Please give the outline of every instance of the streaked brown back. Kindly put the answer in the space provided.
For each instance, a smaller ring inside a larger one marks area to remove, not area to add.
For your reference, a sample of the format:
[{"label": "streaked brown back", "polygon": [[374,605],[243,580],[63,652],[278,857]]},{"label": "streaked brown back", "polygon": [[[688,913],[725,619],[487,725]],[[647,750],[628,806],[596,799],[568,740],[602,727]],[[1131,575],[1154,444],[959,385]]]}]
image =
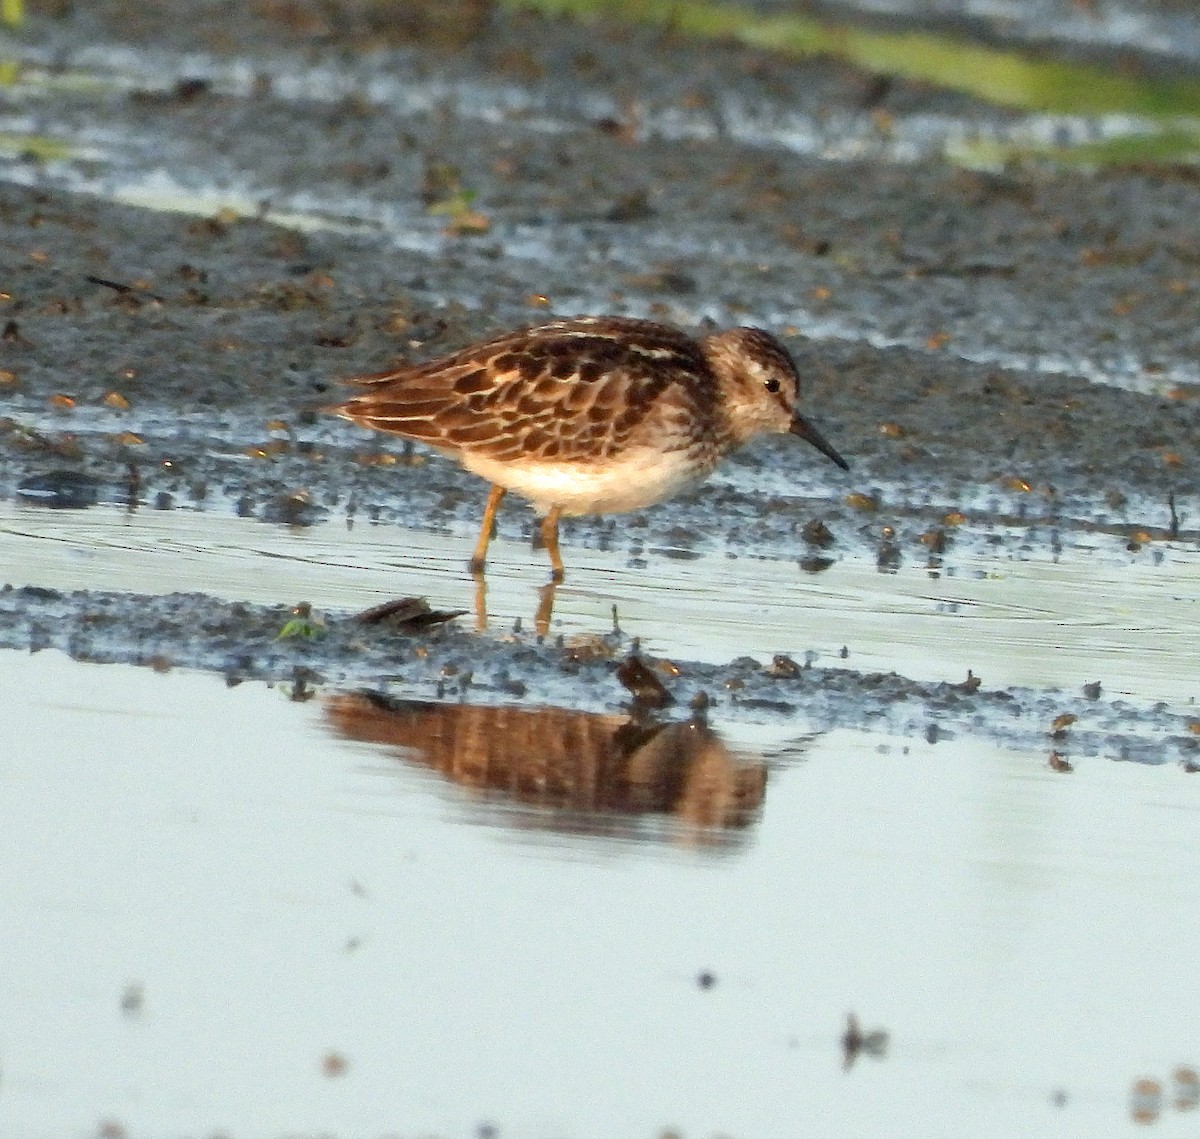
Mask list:
[{"label": "streaked brown back", "polygon": [[422,441],[446,450],[472,450],[498,460],[530,456],[574,462],[609,457],[625,448],[636,431],[656,416],[676,417],[711,406],[716,397],[713,377],[697,343],[679,330],[652,322],[616,317],[591,317],[566,320],[512,332],[427,362],[352,380],[370,389],[333,410],[354,422]]}]

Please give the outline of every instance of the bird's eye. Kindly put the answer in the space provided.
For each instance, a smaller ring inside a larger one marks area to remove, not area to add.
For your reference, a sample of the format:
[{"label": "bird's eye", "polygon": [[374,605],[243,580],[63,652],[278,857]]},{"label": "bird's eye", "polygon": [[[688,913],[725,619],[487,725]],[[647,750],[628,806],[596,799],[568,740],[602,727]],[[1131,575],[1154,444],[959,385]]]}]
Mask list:
[{"label": "bird's eye", "polygon": [[772,394],[780,392],[780,381],[776,378],[771,378],[766,381],[765,386],[767,391]]}]

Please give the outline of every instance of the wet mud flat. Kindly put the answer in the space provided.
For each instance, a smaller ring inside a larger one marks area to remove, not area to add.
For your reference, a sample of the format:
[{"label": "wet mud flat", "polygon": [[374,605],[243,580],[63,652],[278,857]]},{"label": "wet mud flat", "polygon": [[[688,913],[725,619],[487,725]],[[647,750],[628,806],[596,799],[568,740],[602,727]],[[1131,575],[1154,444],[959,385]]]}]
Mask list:
[{"label": "wet mud flat", "polygon": [[[9,44],[26,75],[0,97],[9,125],[28,141],[6,158],[0,200],[5,295],[0,306],[0,494],[34,506],[209,510],[299,527],[358,520],[466,534],[477,521],[485,488],[448,461],[358,432],[322,413],[339,395],[338,377],[444,351],[496,330],[568,313],[620,311],[680,322],[759,323],[784,336],[802,370],[806,411],[854,465],[846,476],[784,440],[743,451],[698,493],[640,514],[567,523],[563,551],[596,547],[653,575],[669,575],[675,558],[713,552],[793,562],[804,575],[844,557],[947,573],[959,552],[1005,559],[1083,549],[1139,567],[1196,556],[1200,370],[1196,369],[1200,180],[1192,167],[1130,164],[1091,171],[1031,162],[992,172],[960,168],[919,151],[920,129],[941,121],[981,133],[1006,131],[1017,114],[918,83],[887,81],[829,60],[794,61],[730,44],[704,45],[652,29],[584,25],[475,3],[395,10],[385,5],[236,5],[215,22],[207,6],[99,4],[68,12],[48,5]],[[430,655],[398,669],[393,641],[331,614],[330,635],[300,647],[274,644],[294,597],[267,611],[212,597],[50,596],[16,588],[3,594],[5,643],[22,648],[53,644],[85,659],[148,660],[284,681],[300,666],[337,682],[370,683],[403,671],[413,688],[463,698],[437,669],[472,667],[478,696],[610,706],[627,698],[609,664],[582,666],[554,642],[446,630],[421,640]],[[739,683],[738,715],[796,715],[816,729],[894,715],[908,733],[980,723],[1030,743],[1077,695],[933,690],[904,679],[814,668],[793,679],[734,661],[723,668],[682,664],[680,702]],[[1190,756],[1186,722],[1174,713],[1112,705],[1091,748],[1145,759]],[[528,533],[533,515],[509,507],[500,532]]]},{"label": "wet mud flat", "polygon": [[408,604],[394,617],[313,614],[306,609],[254,605],[189,594],[146,596],[100,591],[64,592],[36,587],[0,590],[0,647],[36,652],[55,648],[80,661],[140,664],[163,672],[178,666],[220,673],[231,686],[250,680],[282,685],[299,701],[323,687],[375,689],[404,699],[567,707],[598,714],[619,709],[654,718],[712,717],[719,724],[758,723],[787,726],[798,738],[839,728],[866,728],[891,736],[943,743],[962,736],[1057,758],[1059,748],[1081,755],[1200,767],[1200,746],[1193,715],[1108,695],[1099,681],[1082,685],[1077,692],[1012,687],[991,691],[970,674],[960,683],[922,683],[897,675],[818,666],[780,654],[765,664],[749,656],[716,665],[651,657],[617,627],[609,634],[551,638],[528,629],[487,636],[445,622],[455,615]]},{"label": "wet mud flat", "polygon": [[[0,37],[0,360],[0,807],[0,955],[7,965],[0,1115],[7,1135],[789,1136],[810,1118],[845,1136],[903,1135],[1129,1135],[1196,1110],[1195,1000],[1187,971],[1162,967],[1194,952],[1196,772],[1197,438],[1200,179],[1184,158],[1081,162],[1080,149],[1129,145],[1130,115],[1003,106],[826,53],[799,57],[655,26],[556,18],[503,3],[272,0],[43,3]],[[846,475],[792,440],[766,441],[735,456],[699,492],[636,514],[565,523],[566,582],[551,590],[529,509],[505,502],[483,595],[466,571],[486,489],[450,461],[327,417],[343,376],[427,357],[500,329],[567,314],[608,312],[771,329],[801,364],[806,412],[854,466]],[[1190,5],[1026,3],[761,2],[755,16],[821,16],[859,29],[961,35],[1044,62],[1079,60],[1125,84],[1186,82],[1200,53]]]}]

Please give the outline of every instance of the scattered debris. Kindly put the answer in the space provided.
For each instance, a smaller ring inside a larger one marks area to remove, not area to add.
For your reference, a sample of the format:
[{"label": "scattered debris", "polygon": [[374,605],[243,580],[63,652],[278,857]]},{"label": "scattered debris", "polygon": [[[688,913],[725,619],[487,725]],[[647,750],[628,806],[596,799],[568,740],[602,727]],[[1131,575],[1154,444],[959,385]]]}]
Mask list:
[{"label": "scattered debris", "polygon": [[144,1004],[144,990],[142,984],[134,982],[127,985],[121,997],[120,1006],[122,1013],[128,1016],[136,1016],[142,1011]]},{"label": "scattered debris", "polygon": [[1130,1093],[1130,1116],[1133,1122],[1140,1124],[1154,1123],[1160,1116],[1163,1105],[1163,1086],[1159,1081],[1152,1078],[1144,1077],[1134,1081]]},{"label": "scattered debris", "polygon": [[618,667],[616,674],[619,681],[633,696],[636,703],[648,708],[657,709],[665,707],[673,703],[673,698],[662,682],[645,664],[638,655],[631,653]]},{"label": "scattered debris", "polygon": [[800,667],[793,658],[785,654],[775,654],[767,671],[773,676],[791,678],[798,676],[801,671]]},{"label": "scattered debris", "polygon": [[982,679],[974,674],[972,670],[968,668],[967,679],[955,687],[959,690],[966,694],[973,694],[982,686]]},{"label": "scattered debris", "polygon": [[337,1078],[345,1075],[350,1067],[347,1059],[342,1053],[335,1051],[329,1051],[321,1058],[321,1073],[328,1078]]},{"label": "scattered debris", "polygon": [[1072,713],[1064,713],[1055,717],[1050,726],[1049,733],[1052,738],[1056,740],[1066,739],[1067,729],[1078,721],[1078,716]]},{"label": "scattered debris", "polygon": [[847,1013],[847,1025],[841,1041],[843,1052],[843,1069],[847,1071],[851,1069],[861,1053],[879,1059],[885,1057],[889,1041],[889,1033],[880,1027],[863,1033],[855,1013]]},{"label": "scattered debris", "polygon": [[360,624],[382,626],[394,629],[419,630],[446,623],[466,614],[467,610],[434,610],[424,597],[406,597],[392,600],[354,614],[353,620]]}]

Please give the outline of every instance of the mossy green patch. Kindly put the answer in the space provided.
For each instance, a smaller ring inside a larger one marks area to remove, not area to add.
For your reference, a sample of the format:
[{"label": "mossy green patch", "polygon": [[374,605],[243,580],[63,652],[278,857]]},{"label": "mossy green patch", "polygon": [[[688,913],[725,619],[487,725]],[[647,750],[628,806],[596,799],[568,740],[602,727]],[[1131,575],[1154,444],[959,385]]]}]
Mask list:
[{"label": "mossy green patch", "polygon": [[8,132],[0,132],[0,153],[29,156],[40,161],[50,161],[70,159],[75,156],[75,151],[70,145],[45,136]]},{"label": "mossy green patch", "polygon": [[930,83],[1003,106],[1030,111],[1093,115],[1118,112],[1153,117],[1200,114],[1200,80],[1155,78],[1059,60],[1047,59],[934,34],[883,32],[826,22],[802,15],[767,16],[730,4],[714,2],[683,3],[678,0],[504,0],[508,6],[553,15],[600,17],[659,24],[685,35],[731,40],[797,56],[827,55],[843,59],[864,69]]},{"label": "mossy green patch", "polygon": [[950,161],[969,168],[998,169],[1028,161],[1077,166],[1103,166],[1145,164],[1170,165],[1194,165],[1200,162],[1200,122],[1192,126],[1170,126],[1160,130],[1138,131],[1071,146],[1057,146],[1009,140],[976,140],[955,143],[946,153]]}]

